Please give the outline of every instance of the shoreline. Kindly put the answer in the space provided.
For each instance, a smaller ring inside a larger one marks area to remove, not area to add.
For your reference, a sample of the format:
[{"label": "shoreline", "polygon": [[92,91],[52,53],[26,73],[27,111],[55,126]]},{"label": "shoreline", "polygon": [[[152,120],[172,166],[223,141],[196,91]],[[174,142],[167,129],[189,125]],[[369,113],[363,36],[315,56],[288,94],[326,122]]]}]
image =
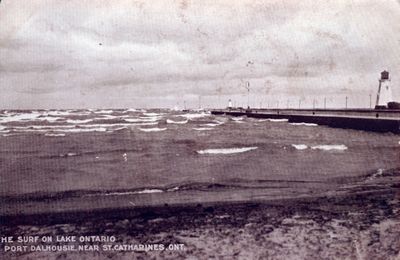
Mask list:
[{"label": "shoreline", "polygon": [[[360,257],[394,259],[400,255],[400,240],[397,235],[400,231],[400,192],[398,187],[371,188],[364,191],[305,198],[296,198],[259,202],[254,201],[233,203],[178,205],[131,209],[116,209],[98,212],[53,213],[49,215],[36,215],[26,216],[16,219],[1,219],[1,230],[3,235],[25,236],[44,235],[77,236],[114,236],[120,244],[162,244],[176,243],[185,245],[185,251],[105,252],[68,252],[68,257],[74,259],[119,257],[124,258],[135,257],[162,259],[167,258],[184,259],[190,256],[199,258],[222,257],[252,259],[262,257],[270,259],[295,259],[336,258],[342,256],[354,258]],[[67,253],[63,252],[42,252],[6,253],[0,250],[0,255],[25,259],[40,257],[55,259]]]},{"label": "shoreline", "polygon": [[[235,209],[241,210],[246,208],[273,207],[280,207],[284,208],[293,206],[293,204],[300,205],[308,205],[325,203],[330,204],[346,199],[355,199],[359,200],[364,196],[381,196],[386,199],[390,197],[400,196],[400,190],[397,188],[385,188],[387,189],[360,191],[349,194],[324,195],[293,198],[295,197],[267,200],[239,201],[235,201],[196,203],[191,203],[171,204],[133,207],[119,208],[107,208],[92,210],[83,210],[59,212],[46,212],[35,214],[26,214],[6,215],[0,216],[1,227],[17,225],[37,225],[66,223],[80,223],[85,219],[90,218],[94,220],[99,219],[111,219],[134,218],[140,218],[144,216],[172,216],[182,212],[195,215],[201,213],[210,213],[216,210],[221,212],[228,211]],[[369,198],[366,200],[373,200]]]},{"label": "shoreline", "polygon": [[52,194],[38,194],[34,196],[27,194],[11,197],[0,197],[1,206],[0,211],[0,223],[22,224],[31,221],[38,223],[70,221],[76,218],[93,217],[97,215],[116,218],[126,215],[132,217],[138,216],[144,212],[158,212],[162,214],[174,213],[182,211],[192,211],[197,212],[199,208],[216,207],[223,208],[232,205],[256,204],[263,205],[282,205],[296,201],[310,201],[360,195],[394,192],[400,190],[400,167],[383,171],[371,172],[365,175],[354,177],[332,179],[326,182],[308,181],[301,182],[293,181],[264,181],[254,186],[245,186],[225,185],[217,183],[206,183],[189,186],[197,189],[184,189],[175,191],[140,194],[133,192],[122,192],[117,195],[107,195],[107,193],[96,193],[87,197],[82,191],[69,191]]}]

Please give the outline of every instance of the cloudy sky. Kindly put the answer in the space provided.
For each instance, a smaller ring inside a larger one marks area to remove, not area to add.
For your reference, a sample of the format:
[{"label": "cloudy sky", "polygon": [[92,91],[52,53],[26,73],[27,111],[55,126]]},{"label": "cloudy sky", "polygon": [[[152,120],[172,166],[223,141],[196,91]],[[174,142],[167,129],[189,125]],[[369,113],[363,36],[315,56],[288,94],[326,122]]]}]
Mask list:
[{"label": "cloudy sky", "polygon": [[369,107],[370,95],[375,99],[379,74],[385,68],[392,73],[393,92],[396,99],[400,99],[400,3],[396,0],[304,0],[300,1],[282,0],[181,0],[177,1],[163,0],[116,0],[110,1],[90,0],[2,0],[0,6],[0,108],[62,108],[171,107],[186,102],[187,107],[198,107],[200,101],[202,106],[215,107],[227,105],[227,100],[231,98],[236,105],[247,105],[246,81],[250,83],[250,106],[264,106],[297,107],[300,99],[302,107],[312,106],[314,98],[320,107],[326,98],[328,107],[344,107],[345,97],[349,96],[349,106]]}]

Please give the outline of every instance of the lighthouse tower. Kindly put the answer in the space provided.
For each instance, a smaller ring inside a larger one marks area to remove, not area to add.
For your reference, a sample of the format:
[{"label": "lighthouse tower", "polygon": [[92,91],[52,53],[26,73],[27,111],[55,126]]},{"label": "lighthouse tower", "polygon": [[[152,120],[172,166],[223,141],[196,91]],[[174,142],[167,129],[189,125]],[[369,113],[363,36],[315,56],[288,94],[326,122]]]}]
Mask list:
[{"label": "lighthouse tower", "polygon": [[391,81],[389,76],[389,72],[385,71],[384,71],[382,72],[381,73],[381,77],[379,80],[379,85],[377,95],[376,104],[375,108],[382,109],[382,108],[386,108],[388,107],[388,103],[393,101],[392,98],[392,92],[390,84]]}]

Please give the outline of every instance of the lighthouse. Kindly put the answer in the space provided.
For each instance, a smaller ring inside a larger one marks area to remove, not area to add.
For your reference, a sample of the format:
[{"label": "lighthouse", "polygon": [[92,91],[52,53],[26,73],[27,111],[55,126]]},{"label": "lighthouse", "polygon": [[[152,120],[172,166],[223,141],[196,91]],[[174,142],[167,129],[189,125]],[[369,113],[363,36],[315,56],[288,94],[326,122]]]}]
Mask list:
[{"label": "lighthouse", "polygon": [[392,96],[392,92],[390,82],[391,84],[391,80],[389,74],[389,72],[385,71],[384,71],[382,72],[381,73],[381,78],[379,79],[379,83],[377,95],[376,104],[375,108],[378,109],[383,109],[388,108],[388,103],[393,101]]}]

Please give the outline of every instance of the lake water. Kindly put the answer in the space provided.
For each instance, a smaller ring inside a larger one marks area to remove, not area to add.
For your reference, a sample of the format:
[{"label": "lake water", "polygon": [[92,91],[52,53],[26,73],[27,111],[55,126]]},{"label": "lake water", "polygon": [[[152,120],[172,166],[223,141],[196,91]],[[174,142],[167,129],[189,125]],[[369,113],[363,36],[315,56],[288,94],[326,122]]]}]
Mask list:
[{"label": "lake water", "polygon": [[[384,134],[344,129],[337,129],[311,124],[291,124],[284,120],[271,120],[242,117],[215,116],[205,111],[186,111],[127,109],[123,110],[70,110],[0,111],[0,196],[5,197],[31,197],[55,194],[78,197],[99,196],[140,196],[144,194],[177,194],[192,191],[192,196],[184,200],[201,201],[201,197],[193,194],[205,194],[223,200],[228,197],[235,199],[247,192],[253,196],[281,196],[292,194],[308,193],[337,187],[355,178],[363,178],[388,169],[399,167],[400,136],[389,133]],[[180,196],[174,195],[178,201]]]}]

